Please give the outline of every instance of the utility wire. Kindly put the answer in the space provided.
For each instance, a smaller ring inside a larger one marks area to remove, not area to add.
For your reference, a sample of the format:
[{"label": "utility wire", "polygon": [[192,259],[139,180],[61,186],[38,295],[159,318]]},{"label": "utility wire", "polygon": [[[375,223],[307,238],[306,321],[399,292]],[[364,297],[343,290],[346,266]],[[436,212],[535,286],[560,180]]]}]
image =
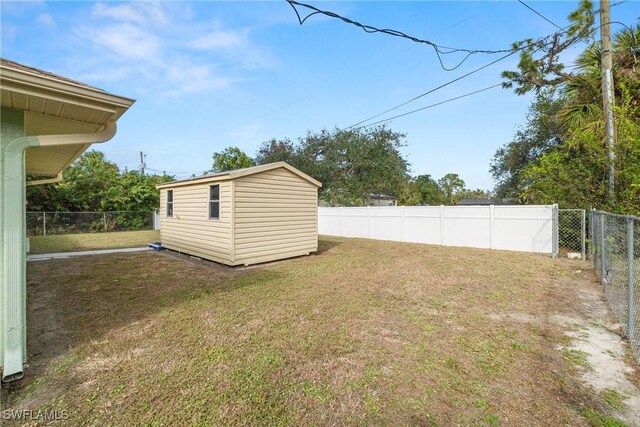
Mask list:
[{"label": "utility wire", "polygon": [[[346,23],[360,28],[367,33],[381,33],[410,40],[416,43],[425,44],[433,48],[442,69],[446,71],[452,71],[458,68],[471,56],[475,54],[495,54],[512,52],[517,49],[515,45],[522,45],[524,41],[517,42],[509,49],[490,50],[482,49],[474,49],[456,48],[440,45],[431,41],[408,35],[400,31],[392,29],[380,28],[358,22],[330,11],[320,9],[312,5],[293,0],[286,0],[293,10],[297,18],[300,25],[302,25],[311,17],[315,15],[323,15],[332,18],[338,19]],[[445,66],[441,56],[454,53],[466,53],[461,61],[452,67]],[[562,28],[555,24],[526,4],[520,1],[525,6],[558,28],[564,33],[568,27]],[[305,8],[312,11],[303,18],[297,8]],[[524,49],[531,46],[536,42],[529,42],[519,48]],[[611,5],[613,7],[624,3],[629,0],[623,0]]]},{"label": "utility wire", "polygon": [[248,120],[232,126],[216,133],[210,135],[211,137],[220,135],[236,129],[245,125],[255,122],[255,121],[284,109],[305,100],[311,96],[307,95],[286,104],[282,105],[262,114],[252,118]]},{"label": "utility wire", "polygon": [[377,114],[369,117],[349,126],[344,129],[351,129],[371,120],[402,107],[423,97],[443,88],[463,79],[480,71],[517,53],[519,51],[515,50],[514,51],[478,68],[429,90],[410,99],[402,103]]},{"label": "utility wire", "polygon": [[[456,48],[439,45],[431,41],[408,35],[400,31],[391,29],[379,28],[361,23],[350,19],[333,12],[320,9],[315,6],[293,0],[286,0],[290,5],[296,14],[299,24],[302,25],[312,16],[320,14],[337,19],[360,28],[367,33],[381,33],[410,40],[416,43],[426,44],[434,49],[441,67],[446,71],[452,71],[460,67],[472,54],[491,54],[506,53],[514,51],[514,48],[495,50],[472,49]],[[465,53],[463,59],[453,67],[449,68],[443,64],[442,55],[452,54],[453,53]],[[303,18],[296,7],[306,8],[313,11]]]},{"label": "utility wire", "polygon": [[431,108],[463,98],[489,90],[503,85],[499,83],[490,86],[455,97],[439,102],[432,104],[394,116],[384,119],[377,121],[373,123],[362,126],[364,128],[365,128],[389,121],[418,112]]},{"label": "utility wire", "polygon": [[563,28],[559,26],[549,19],[527,4],[523,1],[522,0],[518,0],[518,2],[537,15],[560,30],[563,30]]},{"label": "utility wire", "polygon": [[[522,50],[526,49],[528,45],[520,48],[500,58],[459,77],[432,89],[398,105],[375,115],[367,118],[349,126],[343,129],[344,130],[350,129],[358,126],[366,122],[381,116],[389,112],[393,111],[414,101],[432,93],[451,84],[469,76],[500,61],[501,61]],[[542,37],[535,41],[538,42],[548,39],[556,34],[553,34]],[[562,33],[566,33],[570,25],[560,29]],[[541,49],[544,46],[540,46],[532,52],[534,53]],[[600,27],[597,27],[591,30],[593,32],[597,31]],[[610,23],[620,23],[615,20]],[[368,125],[363,127],[370,126]]]}]

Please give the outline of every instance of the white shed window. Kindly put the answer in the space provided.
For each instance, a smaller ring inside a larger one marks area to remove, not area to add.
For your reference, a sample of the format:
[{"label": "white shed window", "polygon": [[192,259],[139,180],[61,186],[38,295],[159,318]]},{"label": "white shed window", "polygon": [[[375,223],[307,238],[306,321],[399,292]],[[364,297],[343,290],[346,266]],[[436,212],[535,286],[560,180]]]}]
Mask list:
[{"label": "white shed window", "polygon": [[220,185],[211,185],[209,188],[209,219],[219,219],[220,205],[220,196],[219,198],[220,190]]},{"label": "white shed window", "polygon": [[173,215],[173,190],[167,190],[167,195],[166,212],[166,216],[168,217],[172,217]]}]

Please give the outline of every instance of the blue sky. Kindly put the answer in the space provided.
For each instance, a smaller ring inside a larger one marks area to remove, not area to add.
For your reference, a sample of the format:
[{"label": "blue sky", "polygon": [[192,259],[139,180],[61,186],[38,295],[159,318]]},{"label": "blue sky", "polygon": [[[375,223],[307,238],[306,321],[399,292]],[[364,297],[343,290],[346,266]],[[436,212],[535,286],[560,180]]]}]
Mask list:
[{"label": "blue sky", "polygon": [[[121,167],[136,168],[139,164],[139,150],[147,153],[147,167],[181,176],[210,169],[212,153],[234,145],[253,156],[260,143],[271,138],[296,138],[311,130],[347,126],[376,114],[498,58],[494,55],[475,55],[453,72],[442,71],[431,48],[382,34],[367,34],[355,27],[325,17],[313,16],[301,27],[287,2],[11,2],[1,1],[1,56],[82,81],[120,95],[136,98],[138,102],[121,118],[117,137],[99,148]],[[508,141],[518,125],[522,124],[531,98],[498,88],[391,121],[390,128],[407,134],[404,152],[411,164],[413,175],[427,173],[438,178],[451,171],[460,174],[469,187],[487,189],[494,187],[488,165],[497,148]],[[394,29],[447,46],[480,49],[505,49],[515,40],[551,34],[556,28],[515,1],[487,2],[322,2],[307,0],[311,4],[367,24]],[[500,82],[500,72],[517,64],[514,56],[380,118],[428,105]],[[529,1],[530,5],[560,26],[566,26],[566,16],[578,5],[574,1],[551,2]],[[640,2],[632,0],[612,8],[612,19],[631,24],[640,16]],[[574,49],[565,59],[573,59],[579,50]],[[449,66],[462,58],[446,58]]]}]

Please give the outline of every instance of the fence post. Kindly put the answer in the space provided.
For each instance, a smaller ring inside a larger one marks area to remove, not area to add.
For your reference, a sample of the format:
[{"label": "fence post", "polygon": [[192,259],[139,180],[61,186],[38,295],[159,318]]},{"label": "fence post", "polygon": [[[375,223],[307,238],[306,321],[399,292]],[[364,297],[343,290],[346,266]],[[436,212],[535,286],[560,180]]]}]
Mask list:
[{"label": "fence post", "polygon": [[591,258],[591,262],[595,265],[595,256],[596,254],[594,240],[596,237],[594,232],[595,228],[594,224],[596,217],[592,207],[589,211],[589,257]]},{"label": "fence post", "polygon": [[606,222],[604,213],[600,212],[600,225],[601,223],[600,232],[600,248],[601,254],[600,252],[601,258],[601,282],[605,285],[606,276],[605,249],[606,251],[605,244],[605,228]]},{"label": "fence post", "polygon": [[490,235],[489,233],[490,239],[490,249],[494,249],[495,247],[495,208],[494,204],[489,206],[490,212]]},{"label": "fence post", "polygon": [[583,208],[581,211],[581,258],[583,261],[586,260],[586,212]]},{"label": "fence post", "polygon": [[628,278],[627,282],[628,288],[628,304],[627,327],[627,335],[633,346],[634,343],[635,335],[635,310],[634,303],[635,305],[634,261],[634,219],[630,217],[627,220],[627,259]]},{"label": "fence post", "polygon": [[43,212],[43,236],[46,236],[46,212]]},{"label": "fence post", "polygon": [[557,258],[559,250],[559,218],[558,205],[554,204],[552,207],[552,258]]},{"label": "fence post", "polygon": [[107,227],[106,212],[103,212],[103,217],[104,229],[105,233],[107,231]]},{"label": "fence post", "polygon": [[440,205],[440,228],[441,244],[442,246],[446,246],[445,230],[445,220],[444,209],[444,205]]},{"label": "fence post", "polygon": [[401,206],[401,240],[402,242],[406,242],[406,211],[405,206]]}]

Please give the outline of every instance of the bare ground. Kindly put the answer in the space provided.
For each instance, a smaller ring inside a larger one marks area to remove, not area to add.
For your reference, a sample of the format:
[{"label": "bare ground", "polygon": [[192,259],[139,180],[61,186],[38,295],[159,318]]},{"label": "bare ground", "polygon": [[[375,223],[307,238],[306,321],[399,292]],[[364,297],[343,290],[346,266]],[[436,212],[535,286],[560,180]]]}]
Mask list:
[{"label": "bare ground", "polygon": [[[542,255],[325,237],[318,255],[246,269],[235,269],[165,253],[121,254],[29,263],[29,363],[25,380],[2,389],[3,409],[65,409],[70,418],[59,423],[74,425],[373,425],[635,425],[639,411],[634,404],[640,382],[636,366],[606,306],[592,270],[581,261],[550,259]],[[620,368],[603,370],[613,362]]]}]

